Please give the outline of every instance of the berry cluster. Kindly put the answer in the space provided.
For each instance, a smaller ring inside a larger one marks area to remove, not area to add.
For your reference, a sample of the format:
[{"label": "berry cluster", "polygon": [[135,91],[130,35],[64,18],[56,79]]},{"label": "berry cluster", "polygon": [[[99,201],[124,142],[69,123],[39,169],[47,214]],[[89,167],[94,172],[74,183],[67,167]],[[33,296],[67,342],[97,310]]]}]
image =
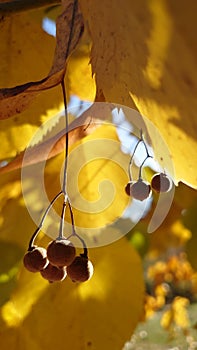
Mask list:
[{"label": "berry cluster", "polygon": [[[141,136],[135,147],[134,151],[130,160],[129,167],[129,174],[130,180],[125,187],[125,191],[127,195],[132,197],[135,199],[142,201],[146,199],[151,196],[153,190],[158,193],[162,193],[170,191],[172,187],[172,182],[170,178],[164,173],[157,173],[152,177],[151,182],[150,184],[142,178],[142,168],[145,162],[148,158],[153,158],[149,153],[141,131]],[[133,181],[132,179],[131,172],[131,167],[133,159],[133,157],[138,146],[140,142],[143,142],[146,152],[146,157],[143,161],[139,169],[139,176],[137,181]]]},{"label": "berry cluster", "polygon": [[[65,153],[64,172],[62,189],[53,199],[47,208],[40,222],[39,226],[33,234],[30,240],[28,250],[25,255],[23,261],[24,265],[29,272],[40,272],[41,276],[49,281],[49,282],[62,281],[66,278],[66,276],[70,277],[73,282],[84,282],[90,279],[93,274],[93,266],[91,262],[88,258],[88,250],[85,242],[76,232],[74,222],[74,218],[71,204],[66,190],[67,180],[68,150],[68,117],[66,97],[64,79],[61,81],[65,110]],[[34,242],[43,225],[44,221],[53,205],[55,202],[62,194],[64,197],[59,229],[59,234],[56,239],[49,243],[47,249],[36,246]],[[64,235],[64,222],[66,207],[69,210],[71,219],[72,229],[72,233],[67,239]],[[76,255],[76,248],[69,239],[74,236],[77,237],[80,241],[83,247],[84,252],[82,254]]]},{"label": "berry cluster", "polygon": [[49,282],[62,281],[66,278],[66,276],[70,277],[73,282],[84,282],[88,280],[92,277],[93,273],[93,266],[87,255],[86,249],[83,254],[76,256],[76,249],[72,243],[72,242],[67,239],[58,239],[58,238],[49,243],[47,249],[35,246],[31,247],[25,255],[23,260],[25,268],[31,272],[40,272],[43,278],[47,279]]},{"label": "berry cluster", "polygon": [[[28,250],[23,259],[24,266],[31,272],[40,272],[43,278],[47,279],[49,282],[62,281],[66,278],[66,276],[70,277],[73,282],[84,282],[90,279],[93,274],[93,266],[91,262],[88,258],[88,250],[84,241],[76,232],[74,224],[74,219],[71,205],[67,195],[66,197],[62,190],[53,200],[45,212],[39,226],[31,237]],[[34,241],[38,234],[50,209],[55,201],[61,194],[64,194],[64,200],[62,210],[59,233],[59,236],[48,244],[47,248],[39,247],[34,244]],[[68,206],[70,213],[72,225],[72,234],[66,239],[63,234],[64,220],[66,205]],[[76,249],[72,242],[68,239],[73,236],[77,237],[80,241],[82,243],[84,252],[80,255],[76,255]]]}]

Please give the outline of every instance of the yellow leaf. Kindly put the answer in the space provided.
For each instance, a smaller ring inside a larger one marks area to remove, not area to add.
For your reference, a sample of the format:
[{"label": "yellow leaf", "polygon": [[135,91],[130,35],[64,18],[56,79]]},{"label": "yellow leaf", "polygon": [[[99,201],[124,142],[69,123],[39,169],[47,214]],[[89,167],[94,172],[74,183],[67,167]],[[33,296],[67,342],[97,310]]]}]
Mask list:
[{"label": "yellow leaf", "polygon": [[[5,119],[24,110],[32,101],[39,92],[53,87],[61,83],[62,79],[64,78],[66,67],[66,60],[77,44],[83,31],[83,21],[81,13],[76,2],[69,2],[65,0],[62,0],[63,13],[57,18],[56,27],[57,44],[56,45],[53,62],[50,70],[47,76],[40,80],[26,83],[15,87],[0,89],[0,104],[1,112],[0,119]],[[9,30],[9,21],[6,17],[5,21],[5,25],[2,25],[4,35],[8,35],[7,44],[12,36],[12,31]],[[8,28],[5,26],[8,22]],[[11,24],[13,19],[11,16]]]},{"label": "yellow leaf", "polygon": [[89,39],[86,34],[82,39],[76,49],[73,53],[69,59],[67,68],[66,77],[66,85],[69,93],[75,95],[82,100],[86,100],[93,101],[95,97],[96,93],[96,87],[94,78],[92,76],[91,66],[89,60],[90,50],[90,46]]},{"label": "yellow leaf", "polygon": [[[88,240],[88,245],[103,245],[108,244],[121,237],[128,232],[112,233],[110,225],[120,218],[130,202],[130,198],[126,194],[124,190],[125,185],[128,181],[127,169],[128,165],[128,157],[122,154],[115,127],[111,125],[104,125],[99,127],[91,134],[74,144],[70,149],[68,167],[68,191],[73,209],[77,232],[81,234]],[[22,246],[27,245],[27,241],[36,225],[38,226],[42,215],[52,199],[61,189],[61,171],[65,155],[61,154],[48,162],[45,169],[45,163],[40,163],[33,166],[24,168],[22,172],[22,183],[21,181],[19,171],[1,175],[1,210],[0,221],[2,225],[1,237],[13,240],[20,245],[22,240]],[[44,225],[43,230],[51,237],[56,238],[59,224],[62,201],[60,199],[54,207],[57,212],[51,210]],[[70,216],[67,210],[65,231],[70,233]],[[21,241],[21,233],[24,228],[24,223],[29,229]],[[25,205],[21,197],[21,182],[25,201]],[[10,235],[10,232],[14,232],[17,226],[16,236]],[[30,216],[26,215],[28,211],[34,221],[31,221]],[[19,221],[18,217],[22,217],[25,219]]]},{"label": "yellow leaf", "polygon": [[[21,268],[16,286],[8,302],[4,304],[0,310],[0,322],[1,348],[5,349],[10,345],[12,350],[19,348],[39,350],[47,348],[52,350],[55,346],[61,347],[63,343],[66,348],[75,350],[92,348],[96,350],[113,348],[119,350],[132,333],[142,313],[144,292],[141,260],[125,237],[115,243],[104,247],[90,249],[90,257],[94,265],[94,274],[91,280],[83,284],[76,284],[67,279],[63,282],[51,285],[38,274],[33,274]],[[32,221],[21,197],[19,172],[14,172],[1,176],[0,196],[2,197],[1,217],[3,221],[0,232],[0,237],[7,241],[15,242],[24,249],[28,245],[28,241],[35,226]],[[98,135],[103,142],[104,135],[110,134],[117,143],[115,130],[110,126],[102,129]],[[36,204],[39,215],[44,211],[42,199],[31,194],[32,203]],[[49,192],[55,191],[56,184],[52,187],[53,177],[52,174],[48,179]],[[57,164],[55,165],[54,180],[57,176]],[[108,233],[114,235],[112,228]],[[45,241],[39,240],[39,245]]]},{"label": "yellow leaf", "polygon": [[15,244],[24,251],[26,248],[29,240],[32,233],[36,227],[29,214],[22,197],[21,188],[21,180],[19,170],[5,175],[1,175],[0,180],[0,199],[1,197],[0,206],[0,238],[1,240]]},{"label": "yellow leaf", "polygon": [[[0,75],[1,87],[9,87],[42,78],[49,71],[55,47],[55,39],[43,31],[41,27],[41,23],[43,11],[37,10],[12,16],[7,18],[0,31],[0,40],[2,44],[0,47]],[[41,94],[31,105],[28,110],[24,111],[17,116],[5,120],[1,120],[0,125],[0,136],[1,142],[0,155],[0,159],[5,159],[16,156],[16,154],[24,149],[37,129],[45,120],[58,113],[62,105],[62,96],[60,88],[56,87]],[[4,112],[1,108],[1,114]]]},{"label": "yellow leaf", "polygon": [[15,287],[16,283],[16,278],[19,268],[20,264],[19,264],[22,257],[24,253],[24,250],[20,249],[19,246],[11,242],[7,242],[1,239],[0,240],[0,254],[1,258],[0,269],[0,306],[1,306],[8,300],[9,300],[10,295]]},{"label": "yellow leaf", "polygon": [[[8,17],[2,27],[1,36],[1,40],[3,44],[0,49],[1,54],[0,59],[2,63],[0,69],[0,74],[2,85],[7,87],[17,85],[26,81],[34,81],[43,78],[49,71],[55,47],[55,39],[43,31],[41,27],[41,23],[44,16],[44,10],[37,10]],[[0,159],[8,159],[15,156],[27,146],[37,128],[41,126],[42,136],[48,131],[43,123],[50,118],[50,128],[54,126],[59,117],[57,114],[63,107],[63,103],[62,94],[60,88],[55,87],[42,93],[26,110],[22,112],[16,117],[1,121],[0,136],[2,146],[0,150]],[[88,63],[89,57],[89,45],[86,36],[82,43],[69,59],[66,84],[67,96],[74,93],[80,95],[81,98],[93,100],[95,95],[95,85],[94,80],[91,75],[91,67]],[[12,51],[12,55],[10,57],[10,51]],[[36,152],[40,155],[40,150]]]},{"label": "yellow leaf", "polygon": [[[185,2],[175,2],[169,5],[165,0],[159,1],[155,0],[135,2],[128,0],[121,3],[117,0],[107,1],[98,0],[94,1],[80,0],[81,7],[84,17],[87,22],[91,37],[93,42],[91,56],[92,68],[96,78],[97,90],[103,93],[105,100],[136,108],[144,115],[150,119],[159,130],[162,137],[167,143],[175,168],[175,183],[182,181],[190,186],[197,187],[196,164],[197,159],[196,142],[197,119],[196,114],[197,77],[196,62],[197,52],[194,34],[197,30],[195,18],[197,7],[196,1],[189,5]],[[162,164],[161,156],[162,152],[162,146],[159,139],[155,138],[155,131],[148,128],[155,153],[158,161]]]},{"label": "yellow leaf", "polygon": [[36,10],[28,12],[20,13],[6,17],[0,24],[1,28],[0,34],[1,38],[0,57],[1,61],[0,72],[0,77],[1,87],[5,88],[11,87],[25,83],[29,81],[41,80],[48,72],[50,68],[54,50],[55,50],[55,39],[42,30],[42,19],[44,16],[44,10]]},{"label": "yellow leaf", "polygon": [[130,336],[139,319],[142,311],[143,293],[142,271],[139,258],[127,240],[123,238],[112,245],[91,250],[91,259],[94,263],[94,274],[91,280],[82,284],[75,284],[68,280],[61,283],[50,285],[43,280],[39,275],[29,273],[22,270],[19,279],[18,287],[10,300],[1,310],[1,318],[4,323],[3,332],[3,350],[11,341],[17,335],[18,342],[11,349],[15,350],[21,342],[24,348],[37,350],[48,348],[49,350],[55,347],[61,348],[63,343],[65,348],[76,350],[81,349],[110,349],[119,350]]},{"label": "yellow leaf", "polygon": [[[71,146],[69,150],[67,190],[72,205],[75,221],[76,229],[88,242],[89,246],[109,244],[128,232],[110,234],[110,225],[120,218],[130,202],[130,198],[126,194],[124,188],[129,179],[127,173],[129,158],[121,152],[119,140],[114,126],[110,124],[105,124],[96,128],[94,132],[78,141]],[[23,169],[22,181],[23,185],[23,191],[27,207],[35,222],[38,224],[40,219],[40,211],[42,207],[45,208],[49,205],[49,201],[61,190],[60,184],[62,175],[64,155],[60,154],[59,156],[49,161],[44,169],[45,164],[36,165],[32,168],[27,167]],[[50,213],[44,228],[48,235],[54,238],[57,233],[58,225],[60,217],[62,202],[58,201],[55,206],[57,213]],[[70,222],[70,215],[68,210],[66,214],[66,223]],[[65,232],[70,232],[69,224],[65,226]],[[43,178],[43,172],[45,172],[45,178]]]},{"label": "yellow leaf", "polygon": [[129,197],[125,195],[124,187],[128,180],[127,169],[128,161],[128,157],[124,156],[120,149],[120,143],[116,133],[115,127],[111,125],[103,125],[97,129],[90,135],[74,144],[70,152],[70,156],[68,172],[69,181],[68,184],[69,194],[73,204],[76,220],[76,225],[83,228],[101,228],[111,223],[122,214],[129,202]]},{"label": "yellow leaf", "polygon": [[158,229],[149,236],[150,243],[149,250],[149,254],[154,256],[158,256],[160,254],[165,252],[169,249],[173,247],[178,248],[185,247],[186,243],[191,239],[192,234],[190,230],[186,227],[182,221],[181,214],[182,208],[175,203],[177,202],[174,201],[168,214],[165,220]]},{"label": "yellow leaf", "polygon": [[184,222],[189,229],[191,230],[192,234],[192,236],[186,246],[186,250],[188,257],[189,260],[194,268],[197,269],[196,251],[197,237],[196,215],[197,209],[197,197],[195,200],[193,197],[193,203],[189,206],[185,212],[184,218]]},{"label": "yellow leaf", "polygon": [[[45,161],[55,156],[64,151],[65,147],[65,125],[64,118],[59,119],[57,115],[56,117],[50,118],[47,122],[42,124],[36,131],[25,150],[19,153],[14,159],[10,161],[5,165],[0,168],[0,174],[2,174],[34,164]],[[96,127],[93,123],[86,128],[83,126],[89,123],[89,118],[84,117],[80,118],[80,123],[78,118],[69,124],[69,140],[68,144],[69,146],[73,143],[91,133]]]},{"label": "yellow leaf", "polygon": [[41,94],[31,105],[28,109],[28,111],[21,112],[20,117],[15,117],[10,119],[4,120],[0,122],[0,136],[1,140],[0,157],[1,160],[9,161],[11,157],[16,157],[18,153],[23,151],[26,147],[36,131],[37,131],[38,127],[42,127],[43,122],[52,117],[58,114],[62,107],[62,102],[61,91],[57,88],[54,89]]}]

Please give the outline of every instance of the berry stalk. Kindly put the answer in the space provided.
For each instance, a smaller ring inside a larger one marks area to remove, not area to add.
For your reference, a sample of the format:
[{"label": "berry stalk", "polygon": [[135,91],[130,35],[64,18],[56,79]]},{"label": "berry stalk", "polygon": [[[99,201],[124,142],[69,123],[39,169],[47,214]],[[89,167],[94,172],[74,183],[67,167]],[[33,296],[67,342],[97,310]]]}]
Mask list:
[{"label": "berry stalk", "polygon": [[[64,170],[63,181],[62,190],[66,197],[67,174],[68,156],[68,118],[67,103],[65,86],[64,79],[64,75],[61,82],[62,91],[63,95],[63,99],[65,110],[65,154]],[[73,10],[70,28],[70,30],[67,48],[66,51],[66,57],[68,57],[69,52],[73,34],[75,17],[77,9],[78,4],[78,0],[74,0],[73,5]]]},{"label": "berry stalk", "polygon": [[38,227],[33,234],[29,242],[29,244],[28,251],[29,251],[33,250],[34,246],[34,242],[43,225],[47,215],[48,215],[49,212],[54,203],[63,193],[61,190],[53,199],[50,203],[46,210],[45,211],[41,219],[40,223]]},{"label": "berry stalk", "polygon": [[66,208],[67,200],[68,197],[64,194],[64,200],[62,208],[60,223],[59,234],[58,239],[61,239],[59,240],[63,239],[64,235],[64,224],[65,212]]},{"label": "berry stalk", "polygon": [[69,209],[71,218],[72,230],[72,234],[66,239],[68,239],[73,236],[75,236],[79,239],[82,244],[84,251],[83,256],[87,258],[88,256],[88,250],[85,242],[76,232],[75,228],[74,217],[71,204],[70,203],[69,199],[67,199]]}]

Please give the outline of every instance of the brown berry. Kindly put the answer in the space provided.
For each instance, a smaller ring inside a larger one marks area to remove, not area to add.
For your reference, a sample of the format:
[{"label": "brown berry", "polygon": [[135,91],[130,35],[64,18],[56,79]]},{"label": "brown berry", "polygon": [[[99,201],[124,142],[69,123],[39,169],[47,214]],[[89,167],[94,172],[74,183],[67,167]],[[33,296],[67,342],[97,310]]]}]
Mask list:
[{"label": "brown berry", "polygon": [[73,261],[75,257],[76,254],[76,250],[74,246],[69,240],[65,239],[56,239],[49,244],[47,248],[47,255],[49,262],[53,265],[60,267],[66,266],[70,265]]},{"label": "brown berry", "polygon": [[154,175],[151,181],[151,185],[152,189],[159,193],[162,192],[167,192],[171,189],[172,183],[171,181],[166,174],[162,173],[159,173]]},{"label": "brown berry", "polygon": [[71,279],[74,282],[84,282],[88,280],[92,277],[93,273],[93,267],[92,263],[87,257],[81,256],[77,256],[71,265],[70,265],[66,268],[67,272],[67,274]]},{"label": "brown berry", "polygon": [[151,192],[151,188],[149,184],[141,179],[140,179],[137,181],[132,183],[130,187],[130,195],[135,199],[142,201],[146,199],[150,196]]},{"label": "brown berry", "polygon": [[46,249],[45,249],[41,247],[33,247],[33,249],[27,252],[24,257],[23,260],[23,261],[25,268],[31,272],[36,272],[40,271],[46,267],[48,263],[47,255],[46,253]]},{"label": "brown berry", "polygon": [[49,263],[46,267],[45,269],[44,269],[40,272],[43,278],[47,279],[50,282],[61,281],[65,279],[67,275],[66,270],[65,268],[60,268]]},{"label": "brown berry", "polygon": [[130,181],[130,183],[129,181],[125,187],[125,191],[128,196],[132,196],[131,195],[130,189],[133,182]]}]

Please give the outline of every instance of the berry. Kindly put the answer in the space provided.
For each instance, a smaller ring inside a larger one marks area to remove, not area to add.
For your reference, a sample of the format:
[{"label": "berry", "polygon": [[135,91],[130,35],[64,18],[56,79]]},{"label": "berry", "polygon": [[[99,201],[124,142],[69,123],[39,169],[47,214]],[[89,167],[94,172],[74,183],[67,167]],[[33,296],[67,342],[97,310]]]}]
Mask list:
[{"label": "berry", "polygon": [[137,181],[132,183],[130,187],[130,195],[135,199],[142,201],[149,197],[149,196],[151,193],[151,188],[149,184],[144,181],[141,178]]},{"label": "berry", "polygon": [[46,267],[45,269],[44,269],[40,272],[43,278],[44,278],[51,282],[60,281],[64,280],[66,277],[67,273],[65,268],[60,268],[49,263]]},{"label": "berry", "polygon": [[24,257],[23,260],[23,261],[25,268],[31,272],[36,272],[40,271],[46,267],[48,263],[46,251],[46,249],[39,247],[33,247],[33,249],[27,252]]},{"label": "berry", "polygon": [[130,196],[131,195],[130,190],[132,183],[133,182],[128,182],[126,186],[125,187],[125,191],[128,196]]},{"label": "berry", "polygon": [[84,282],[88,280],[92,277],[93,273],[93,266],[90,260],[88,260],[88,258],[81,255],[79,256],[77,256],[71,265],[70,265],[66,268],[67,272],[67,274],[71,279],[74,282]]},{"label": "berry", "polygon": [[172,185],[171,181],[167,176],[167,175],[163,173],[159,173],[154,175],[151,181],[151,185],[152,189],[159,193],[162,192],[167,192],[171,189],[171,185]]},{"label": "berry", "polygon": [[60,267],[67,266],[71,264],[75,258],[76,252],[76,250],[74,246],[69,240],[64,239],[58,240],[58,239],[53,241],[48,245],[47,250],[47,255],[49,262],[53,265]]}]

